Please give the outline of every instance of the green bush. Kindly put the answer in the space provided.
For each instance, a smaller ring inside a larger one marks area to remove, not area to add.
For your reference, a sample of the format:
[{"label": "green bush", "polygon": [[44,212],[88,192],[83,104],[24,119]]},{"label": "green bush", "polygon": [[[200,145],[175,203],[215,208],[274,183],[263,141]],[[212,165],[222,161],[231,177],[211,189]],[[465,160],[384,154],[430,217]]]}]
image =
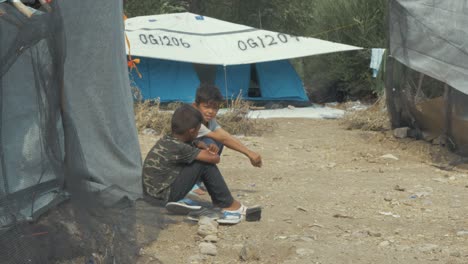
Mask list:
[{"label": "green bush", "polygon": [[343,99],[353,99],[376,96],[384,89],[381,79],[373,79],[369,68],[370,58],[370,48],[381,48],[386,46],[385,37],[386,33],[385,24],[386,4],[385,0],[292,0],[287,1],[279,0],[258,0],[254,1],[236,0],[126,0],[125,11],[129,17],[154,14],[190,11],[228,21],[254,27],[296,35],[306,36],[363,47],[366,50],[322,55],[293,60],[293,63],[301,76],[312,101],[321,101],[336,100],[337,95]]},{"label": "green bush", "polygon": [[[386,46],[385,35],[385,0],[370,1],[366,0],[336,0],[332,1],[324,0],[316,0],[313,12],[314,24],[309,30],[310,36],[331,41],[349,44],[365,48],[381,48]],[[355,99],[380,94],[383,89],[382,80],[371,78],[371,72],[369,68],[370,58],[370,49],[358,51],[345,52],[305,58],[303,65],[303,79],[312,100],[326,101],[339,94],[345,99]]]}]

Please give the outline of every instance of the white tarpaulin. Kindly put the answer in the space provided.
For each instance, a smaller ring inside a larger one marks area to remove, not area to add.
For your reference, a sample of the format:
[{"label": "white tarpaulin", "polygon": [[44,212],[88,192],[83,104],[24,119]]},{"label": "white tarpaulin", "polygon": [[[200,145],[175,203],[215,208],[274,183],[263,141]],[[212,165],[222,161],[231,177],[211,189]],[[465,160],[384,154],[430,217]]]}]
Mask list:
[{"label": "white tarpaulin", "polygon": [[232,65],[271,61],[344,51],[362,49],[358,47],[312,38],[301,37],[249,27],[191,13],[170,14],[136,17],[127,19],[125,30],[130,43],[130,55],[154,58],[205,64],[222,65]]}]

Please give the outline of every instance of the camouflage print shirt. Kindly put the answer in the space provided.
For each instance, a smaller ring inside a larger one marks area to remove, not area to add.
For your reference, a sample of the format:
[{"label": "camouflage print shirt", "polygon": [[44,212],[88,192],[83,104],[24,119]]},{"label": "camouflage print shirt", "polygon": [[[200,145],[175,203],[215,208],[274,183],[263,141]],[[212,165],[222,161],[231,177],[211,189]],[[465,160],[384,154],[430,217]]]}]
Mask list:
[{"label": "camouflage print shirt", "polygon": [[159,200],[163,200],[167,202],[170,192],[170,186],[174,181],[184,167],[186,165],[193,162],[201,150],[179,140],[169,135],[166,135],[159,140],[152,148],[145,159],[143,166],[143,190],[145,195],[148,195]]}]

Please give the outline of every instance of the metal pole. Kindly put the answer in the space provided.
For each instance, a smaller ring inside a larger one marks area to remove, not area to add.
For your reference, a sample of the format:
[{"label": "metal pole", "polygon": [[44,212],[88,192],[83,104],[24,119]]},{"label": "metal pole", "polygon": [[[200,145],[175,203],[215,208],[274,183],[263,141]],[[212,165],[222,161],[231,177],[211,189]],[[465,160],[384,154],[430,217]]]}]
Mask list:
[{"label": "metal pole", "polygon": [[229,106],[228,95],[228,90],[227,75],[226,65],[222,65],[224,66],[224,75],[225,85],[226,105]]},{"label": "metal pole", "polygon": [[[3,93],[3,75],[4,73],[0,72],[0,125],[0,159],[1,175],[3,183],[4,193],[5,195],[9,194],[9,187],[7,174],[6,170],[6,166],[3,147],[4,146],[3,141],[3,102],[4,98]],[[2,33],[0,30],[0,39],[2,39]],[[1,187],[0,188],[0,197],[2,196]],[[5,69],[5,73],[7,72],[7,69]]]},{"label": "metal pole", "polygon": [[451,143],[452,125],[452,88],[446,83],[444,86],[444,125],[443,130],[445,145],[449,147],[449,148],[456,147]]}]

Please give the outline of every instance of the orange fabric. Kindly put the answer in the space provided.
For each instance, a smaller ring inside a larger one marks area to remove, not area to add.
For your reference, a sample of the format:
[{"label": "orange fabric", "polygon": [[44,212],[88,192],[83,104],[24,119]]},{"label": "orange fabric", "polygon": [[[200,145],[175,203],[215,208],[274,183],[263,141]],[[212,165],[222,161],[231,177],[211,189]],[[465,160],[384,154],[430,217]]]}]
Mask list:
[{"label": "orange fabric", "polygon": [[[142,78],[142,76],[138,69],[137,64],[141,63],[139,58],[133,59],[132,58],[130,50],[131,47],[130,42],[127,35],[125,34],[126,43],[128,47],[127,64],[130,70],[130,73],[134,68],[139,78]],[[124,13],[123,16],[124,22],[127,18],[127,17]]]}]

